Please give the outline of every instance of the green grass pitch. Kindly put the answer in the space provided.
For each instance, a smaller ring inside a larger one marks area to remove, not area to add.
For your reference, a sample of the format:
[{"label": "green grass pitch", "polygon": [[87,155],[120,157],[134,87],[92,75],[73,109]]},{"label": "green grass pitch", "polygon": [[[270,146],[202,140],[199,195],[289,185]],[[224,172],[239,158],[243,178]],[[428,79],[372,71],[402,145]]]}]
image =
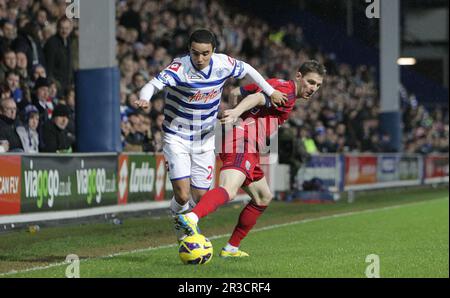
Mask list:
[{"label": "green grass pitch", "polygon": [[226,242],[243,205],[239,203],[222,208],[217,212],[201,221],[200,226],[204,234],[212,239],[215,254],[210,263],[201,266],[183,265],[179,259],[169,216],[126,219],[123,225],[117,226],[106,223],[88,224],[46,228],[35,234],[19,231],[0,235],[0,277],[64,277],[67,266],[64,261],[67,254],[77,254],[80,259],[80,277],[219,277],[223,278],[240,277],[349,277],[364,278],[367,266],[366,257],[372,254],[379,256],[380,277],[449,277],[449,210],[448,189],[427,189],[420,188],[403,191],[395,190],[370,193],[360,196],[351,205],[344,199],[334,204],[316,205],[276,202],[269,207],[255,228],[242,243],[242,249],[250,254],[250,258],[238,259],[221,259],[217,253]]}]

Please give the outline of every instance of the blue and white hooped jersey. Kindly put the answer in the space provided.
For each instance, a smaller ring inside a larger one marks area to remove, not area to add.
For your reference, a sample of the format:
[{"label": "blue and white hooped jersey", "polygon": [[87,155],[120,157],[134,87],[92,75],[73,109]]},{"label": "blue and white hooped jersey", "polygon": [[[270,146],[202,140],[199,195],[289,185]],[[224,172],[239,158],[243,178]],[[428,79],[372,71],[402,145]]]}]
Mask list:
[{"label": "blue and white hooped jersey", "polygon": [[160,90],[166,88],[164,113],[165,117],[163,127],[165,134],[165,139],[177,138],[177,141],[185,144],[196,150],[206,151],[214,149],[214,133],[223,87],[227,79],[232,78],[242,79],[247,74],[245,63],[223,54],[213,54],[209,66],[202,70],[196,69],[192,63],[189,55],[174,59],[172,63],[155,77],[151,82],[154,86]]}]

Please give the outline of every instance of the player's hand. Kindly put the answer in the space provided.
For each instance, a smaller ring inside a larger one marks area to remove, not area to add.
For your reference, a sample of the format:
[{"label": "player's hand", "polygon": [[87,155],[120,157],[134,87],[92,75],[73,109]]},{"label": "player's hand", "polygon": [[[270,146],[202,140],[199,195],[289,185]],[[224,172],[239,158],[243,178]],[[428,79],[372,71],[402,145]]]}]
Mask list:
[{"label": "player's hand", "polygon": [[221,119],[220,120],[221,123],[224,124],[230,124],[234,123],[239,119],[240,113],[234,109],[228,109],[230,110],[225,110]]},{"label": "player's hand", "polygon": [[139,100],[134,101],[134,103],[138,108],[142,108],[144,109],[149,108],[149,101],[148,101],[141,99]]},{"label": "player's hand", "polygon": [[283,106],[288,99],[286,94],[281,92],[277,90],[275,90],[270,97],[271,98],[271,102],[273,106],[277,107],[279,106]]}]

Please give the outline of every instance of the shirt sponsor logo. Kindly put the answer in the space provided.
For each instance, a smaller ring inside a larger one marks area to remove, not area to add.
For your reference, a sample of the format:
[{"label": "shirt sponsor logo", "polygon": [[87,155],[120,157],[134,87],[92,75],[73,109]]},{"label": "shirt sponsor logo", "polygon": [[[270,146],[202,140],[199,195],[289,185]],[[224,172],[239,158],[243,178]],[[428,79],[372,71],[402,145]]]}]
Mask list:
[{"label": "shirt sponsor logo", "polygon": [[199,91],[198,91],[193,95],[189,97],[188,98],[189,102],[205,102],[205,103],[215,98],[221,93],[220,90],[219,90],[216,89],[208,93],[202,93]]}]

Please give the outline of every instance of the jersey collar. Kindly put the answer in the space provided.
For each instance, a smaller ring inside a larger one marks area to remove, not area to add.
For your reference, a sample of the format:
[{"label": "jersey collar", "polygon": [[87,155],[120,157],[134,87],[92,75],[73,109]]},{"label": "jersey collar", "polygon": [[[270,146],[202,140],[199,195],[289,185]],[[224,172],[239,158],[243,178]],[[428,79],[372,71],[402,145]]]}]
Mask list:
[{"label": "jersey collar", "polygon": [[198,73],[202,75],[205,79],[209,79],[211,75],[213,66],[213,58],[211,57],[209,65],[209,69],[208,74],[206,74],[201,70],[198,69],[194,64],[190,56],[190,60],[191,64]]}]

